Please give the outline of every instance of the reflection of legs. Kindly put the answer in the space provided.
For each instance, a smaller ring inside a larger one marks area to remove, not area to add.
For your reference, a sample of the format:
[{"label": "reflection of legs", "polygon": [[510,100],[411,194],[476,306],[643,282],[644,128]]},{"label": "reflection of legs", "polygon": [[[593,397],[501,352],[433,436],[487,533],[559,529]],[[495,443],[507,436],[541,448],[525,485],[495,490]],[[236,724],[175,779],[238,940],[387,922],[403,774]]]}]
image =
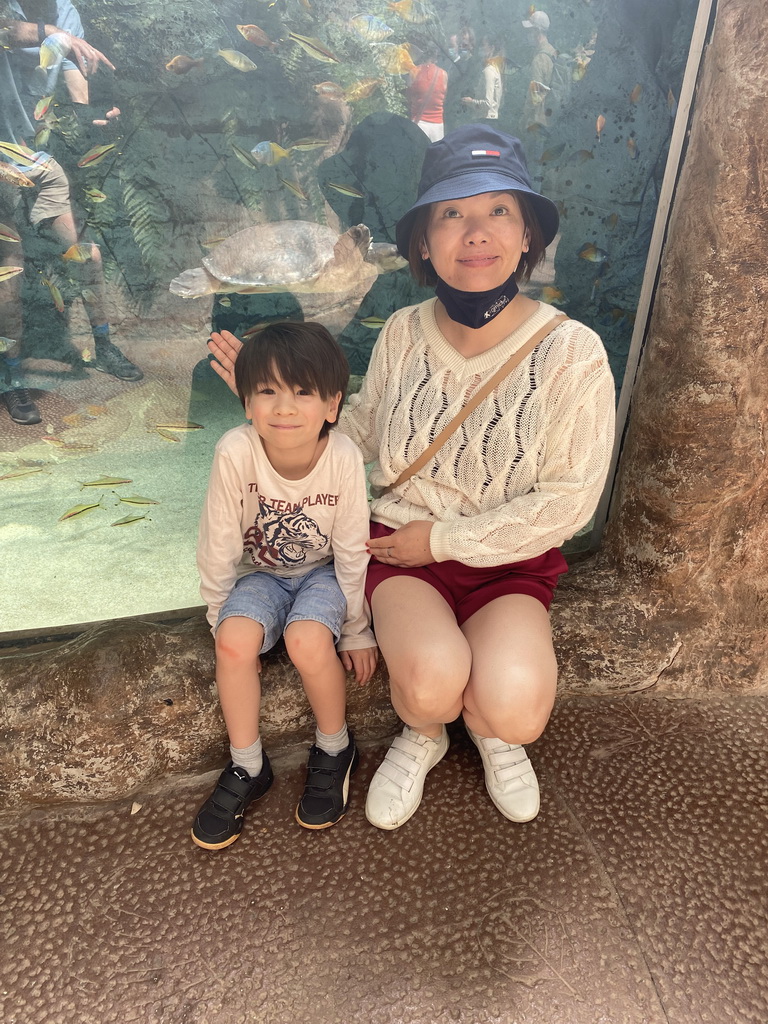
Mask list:
[{"label": "reflection of legs", "polygon": [[471,669],[471,650],[457,624],[453,612],[441,595],[425,581],[403,576],[385,579],[372,594],[372,609],[378,643],[389,672],[393,706],[406,725],[401,735],[396,737],[370,785],[366,807],[367,819],[379,828],[391,830],[406,822],[419,806],[427,773],[441,760],[449,746],[445,725],[459,715],[463,706],[463,694]]},{"label": "reflection of legs", "polygon": [[[107,323],[104,278],[101,254],[98,245],[90,244],[91,259],[78,266],[79,277],[83,285],[82,298],[92,329]],[[79,242],[78,229],[71,209],[45,223],[46,229],[61,246],[63,252]]]},{"label": "reflection of legs", "polygon": [[557,673],[548,613],[539,601],[527,595],[508,595],[490,602],[464,623],[462,630],[472,650],[472,671],[465,691],[463,716],[470,735],[480,751],[484,763],[487,788],[494,803],[504,816],[516,821],[525,821],[535,817],[539,806],[538,784],[533,769],[521,744],[533,742],[546,726],[554,703]]},{"label": "reflection of legs", "polygon": [[[0,386],[3,390],[2,399],[12,419],[21,425],[31,425],[41,422],[41,416],[38,408],[21,378],[20,342],[22,335],[22,316],[20,286],[21,274],[0,282],[0,321],[4,338],[2,344],[5,359]],[[0,266],[23,266],[24,257],[21,244],[0,240]]]},{"label": "reflection of legs", "polygon": [[[128,360],[110,340],[106,311],[104,275],[100,250],[94,243],[81,243],[90,246],[91,259],[77,265],[83,288],[82,298],[95,340],[95,357],[91,365],[95,368],[123,380],[136,381],[143,377],[141,370]],[[80,234],[70,199],[69,181],[63,168],[53,159],[32,171],[39,188],[31,213],[31,221],[41,232],[54,240],[63,253],[73,245],[80,243]]]}]

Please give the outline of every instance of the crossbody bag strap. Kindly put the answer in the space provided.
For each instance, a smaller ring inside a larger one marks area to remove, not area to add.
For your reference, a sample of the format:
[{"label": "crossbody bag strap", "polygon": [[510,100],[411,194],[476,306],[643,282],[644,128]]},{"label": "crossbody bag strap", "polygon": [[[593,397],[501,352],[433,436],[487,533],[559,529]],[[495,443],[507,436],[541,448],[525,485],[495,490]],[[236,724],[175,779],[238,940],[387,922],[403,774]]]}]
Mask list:
[{"label": "crossbody bag strap", "polygon": [[549,321],[503,364],[495,374],[473,396],[416,460],[401,473],[397,479],[386,490],[392,489],[403,483],[420,470],[442,447],[448,439],[473,411],[514,368],[546,337],[560,324],[569,318],[565,314],[560,314]]}]

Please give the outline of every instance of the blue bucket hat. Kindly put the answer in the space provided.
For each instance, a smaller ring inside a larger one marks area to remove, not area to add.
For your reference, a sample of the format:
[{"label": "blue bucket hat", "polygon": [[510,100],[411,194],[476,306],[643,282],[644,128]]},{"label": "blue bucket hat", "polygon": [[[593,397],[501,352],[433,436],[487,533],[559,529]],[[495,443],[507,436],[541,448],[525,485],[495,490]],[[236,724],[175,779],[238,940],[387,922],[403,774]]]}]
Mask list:
[{"label": "blue bucket hat", "polygon": [[520,140],[484,124],[468,124],[450,131],[443,139],[428,146],[424,159],[417,200],[396,224],[396,239],[398,252],[407,259],[413,226],[419,209],[435,202],[464,198],[487,192],[508,191],[523,193],[532,205],[543,234],[545,245],[549,245],[557,233],[559,222],[558,210],[554,203],[533,189]]}]

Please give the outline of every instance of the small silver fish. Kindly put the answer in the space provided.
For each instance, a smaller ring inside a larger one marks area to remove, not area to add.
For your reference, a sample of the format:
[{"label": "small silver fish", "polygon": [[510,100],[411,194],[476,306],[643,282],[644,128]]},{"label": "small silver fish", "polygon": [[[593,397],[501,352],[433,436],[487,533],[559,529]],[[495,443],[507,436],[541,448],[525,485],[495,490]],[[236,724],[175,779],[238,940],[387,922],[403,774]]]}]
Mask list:
[{"label": "small silver fish", "polygon": [[103,476],[93,481],[78,481],[81,485],[81,489],[88,487],[100,487],[115,486],[132,482],[131,478],[115,478]]},{"label": "small silver fish", "polygon": [[346,184],[341,184],[328,181],[326,183],[328,187],[333,189],[343,195],[354,198],[364,198],[364,193],[353,186]]},{"label": "small silver fish", "polygon": [[120,501],[128,504],[141,506],[142,505],[157,505],[161,503],[156,500],[137,495],[129,496],[118,495],[117,492],[113,492],[117,495]]},{"label": "small silver fish", "polygon": [[149,518],[146,514],[137,515],[135,514],[130,514],[110,524],[112,526],[124,526]]},{"label": "small silver fish", "polygon": [[42,467],[37,467],[35,468],[19,468],[8,472],[0,476],[0,480],[5,480],[18,478],[30,475],[31,474],[42,472]]},{"label": "small silver fish", "polygon": [[160,427],[156,427],[156,431],[161,437],[167,441],[171,442],[180,443],[180,438],[171,433],[168,429]]},{"label": "small silver fish", "polygon": [[250,72],[257,69],[257,65],[248,57],[240,51],[232,49],[219,49],[216,53],[220,56],[232,67],[242,72]]},{"label": "small silver fish", "polygon": [[100,499],[98,502],[83,504],[79,504],[69,509],[61,516],[60,516],[58,521],[64,521],[80,517],[99,507],[103,507]]},{"label": "small silver fish", "polygon": [[174,431],[187,431],[203,429],[203,425],[189,421],[176,421],[172,422],[156,424],[155,427]]}]

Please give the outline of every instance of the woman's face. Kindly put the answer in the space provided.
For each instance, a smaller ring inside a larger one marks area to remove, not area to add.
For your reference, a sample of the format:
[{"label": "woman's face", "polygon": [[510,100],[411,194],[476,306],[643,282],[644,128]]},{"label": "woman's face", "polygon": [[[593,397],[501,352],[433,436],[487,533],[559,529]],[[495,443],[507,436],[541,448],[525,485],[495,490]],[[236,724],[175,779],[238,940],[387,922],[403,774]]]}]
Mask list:
[{"label": "woman's face", "polygon": [[528,237],[522,214],[514,195],[508,192],[489,192],[465,198],[431,204],[423,255],[427,255],[439,277],[454,288],[469,292],[489,290],[502,284],[515,272],[523,252],[528,250]]}]

